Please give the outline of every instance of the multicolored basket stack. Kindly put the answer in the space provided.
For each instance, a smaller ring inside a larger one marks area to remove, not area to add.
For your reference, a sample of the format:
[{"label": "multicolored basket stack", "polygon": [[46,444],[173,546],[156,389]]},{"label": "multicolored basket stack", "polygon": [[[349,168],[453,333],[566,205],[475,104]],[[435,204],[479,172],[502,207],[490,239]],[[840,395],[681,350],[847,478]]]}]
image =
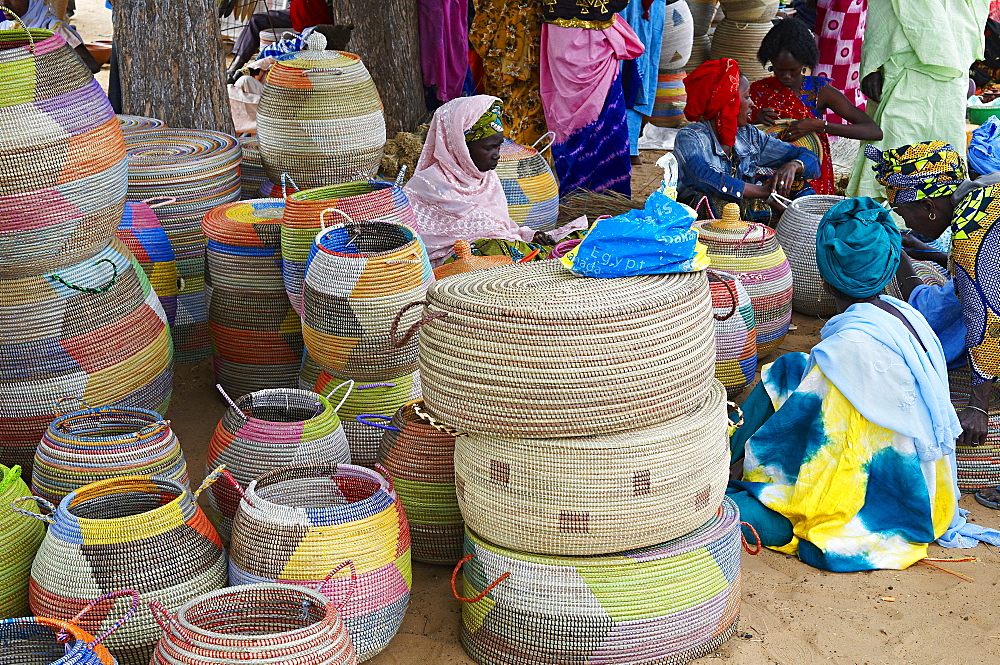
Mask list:
[{"label": "multicolored basket stack", "polygon": [[[229,581],[233,585],[264,582],[280,582],[320,588],[329,599],[340,599],[339,608],[361,663],[381,652],[398,630],[409,601],[411,582],[410,539],[408,522],[390,481],[378,473],[355,465],[296,465],[266,473],[249,484],[233,525]],[[345,564],[352,569],[349,576],[343,571]]]},{"label": "multicolored basket stack", "polygon": [[793,309],[802,314],[824,317],[830,317],[836,314],[836,306],[833,296],[825,291],[816,260],[816,232],[823,215],[845,197],[828,195],[802,196],[791,202],[777,225],[776,236],[788,259],[794,280]]},{"label": "multicolored basket stack", "polygon": [[261,197],[260,192],[262,185],[268,180],[263,167],[258,140],[256,136],[242,137],[237,139],[242,149],[242,155],[240,167],[242,195],[242,199],[253,199]]},{"label": "multicolored basket stack", "polygon": [[[972,492],[1000,486],[1000,394],[994,388],[990,393],[988,412],[988,432],[985,444],[981,446],[956,446],[958,487],[964,492]],[[956,409],[961,410],[968,405],[971,394],[971,375],[967,367],[949,371],[949,381],[951,389],[951,399]]]},{"label": "multicolored basket stack", "polygon": [[691,58],[694,38],[694,24],[690,9],[686,2],[674,2],[666,7],[665,24],[660,52],[656,93],[653,110],[649,120],[655,125],[663,127],[678,127],[685,123],[684,113],[687,97],[683,82],[686,76],[685,68]]},{"label": "multicolored basket stack", "polygon": [[174,325],[177,308],[177,299],[180,288],[176,259],[168,238],[151,205],[147,202],[126,201],[121,223],[116,232],[117,236],[133,254],[146,275],[164,310],[169,325]]},{"label": "multicolored basket stack", "polygon": [[539,231],[549,231],[559,226],[559,184],[548,163],[542,154],[551,145],[536,149],[539,142],[555,135],[550,133],[530,147],[521,145],[507,138],[500,147],[500,156],[496,171],[504,190],[510,215],[519,226],[526,226]]},{"label": "multicolored basket stack", "polygon": [[[28,594],[29,574],[35,554],[45,535],[44,525],[11,510],[12,502],[31,493],[21,476],[21,469],[18,465],[10,468],[0,465],[0,531],[4,535],[0,542],[0,619],[9,619],[23,616],[28,613]],[[28,508],[28,501],[17,505]]]},{"label": "multicolored basket stack", "polygon": [[725,387],[729,399],[734,399],[754,380],[757,364],[756,328],[751,299],[745,288],[732,274],[709,270],[709,279],[714,311],[716,344],[716,363],[715,376]]},{"label": "multicolored basket stack", "polygon": [[120,124],[123,131],[139,131],[161,127],[165,127],[165,123],[161,120],[151,117],[122,114],[117,115]]}]

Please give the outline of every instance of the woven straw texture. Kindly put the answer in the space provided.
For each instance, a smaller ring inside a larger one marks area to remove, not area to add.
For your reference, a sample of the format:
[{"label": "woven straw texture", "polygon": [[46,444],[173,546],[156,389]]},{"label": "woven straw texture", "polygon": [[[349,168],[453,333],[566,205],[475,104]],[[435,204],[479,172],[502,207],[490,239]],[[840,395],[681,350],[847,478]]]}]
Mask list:
[{"label": "woven straw texture", "polygon": [[[421,300],[434,277],[426,250],[420,237],[408,227],[386,222],[361,222],[335,225],[318,235],[309,256],[304,285],[302,335],[310,355],[334,376],[362,381],[390,380],[416,370],[418,345],[415,336],[398,346],[391,340],[390,329],[397,314],[407,304]],[[419,317],[419,312],[412,308],[403,317],[401,325],[411,326]]]},{"label": "woven straw texture", "polygon": [[[678,127],[686,123],[684,112],[687,99],[686,90],[683,82],[686,77],[686,72],[682,69],[678,71],[672,70],[667,70],[660,68],[658,76],[656,94],[654,105],[650,120],[654,125],[662,127]],[[686,5],[678,1],[675,5]]]},{"label": "woven straw texture", "polygon": [[[236,400],[236,408],[229,408],[217,426],[209,446],[206,473],[223,464],[240,486],[245,486],[267,471],[295,464],[334,463],[351,463],[350,449],[334,405],[327,397],[307,391],[291,389],[267,389],[246,395]],[[241,497],[230,483],[215,483],[209,490],[209,501],[218,518],[216,522],[220,533],[226,541],[230,538],[233,520]]]},{"label": "woven straw texture", "polygon": [[141,131],[143,130],[164,127],[165,123],[161,120],[155,118],[142,116],[122,114],[118,114],[117,117],[123,131]]},{"label": "woven straw texture", "polygon": [[696,37],[708,34],[715,16],[719,8],[719,0],[685,0],[691,12],[694,28],[694,36]]},{"label": "woven straw texture", "polygon": [[353,182],[301,191],[288,196],[282,221],[281,238],[285,286],[293,306],[301,315],[303,287],[307,262],[317,234],[324,224],[341,223],[346,219],[356,222],[379,220],[405,226],[417,231],[417,222],[408,200],[402,188],[390,182]]},{"label": "woven straw texture", "polygon": [[[103,645],[94,643],[95,638],[72,623],[41,617],[19,617],[0,621],[0,641],[3,645],[3,652],[0,656],[0,663],[12,665],[117,665],[118,663]],[[60,637],[67,632],[70,636],[70,643],[65,643]]]},{"label": "woven straw texture", "polygon": [[769,18],[759,22],[739,22],[731,19],[727,16],[717,26],[711,40],[711,59],[732,58],[738,61],[740,72],[752,82],[766,77],[771,74],[755,59],[762,40],[772,26]]},{"label": "woven straw texture", "polygon": [[756,327],[751,299],[745,288],[734,276],[727,273],[712,271],[710,275],[710,286],[714,312],[716,340],[716,361],[715,376],[725,387],[729,399],[734,399],[755,379],[757,363]]},{"label": "woven straw texture", "polygon": [[257,112],[258,139],[265,169],[272,182],[280,183],[281,173],[288,173],[299,186],[305,188],[337,184],[374,176],[381,162],[386,138],[386,128],[381,99],[368,71],[358,55],[343,52],[307,50],[280,56],[269,72]]},{"label": "woven straw texture", "polygon": [[206,241],[201,226],[204,215],[215,207],[238,200],[242,192],[239,169],[241,150],[235,138],[221,133],[201,130],[156,128],[150,130],[129,132],[125,141],[129,157],[129,176],[128,199],[141,201],[156,197],[172,197],[175,202],[157,207],[156,213],[166,232],[176,257],[179,276],[183,279],[183,288],[179,293],[177,316],[173,328],[176,357],[179,362],[194,362],[208,357],[210,350],[206,303],[204,293],[204,269]]},{"label": "woven straw texture", "polygon": [[300,319],[289,303],[282,278],[280,240],[280,223],[285,201],[278,199],[254,199],[221,206],[210,211],[204,218],[203,229],[208,242],[206,264],[206,293],[209,311],[209,325],[217,380],[229,394],[239,396],[267,388],[292,388],[296,386],[303,348]]},{"label": "woven straw texture", "polygon": [[265,177],[264,181],[262,182],[258,193],[254,195],[254,198],[284,198],[293,193],[301,191],[286,179],[284,184],[276,184]]},{"label": "woven straw texture", "polygon": [[267,180],[261,157],[258,139],[254,136],[237,138],[242,150],[242,155],[240,167],[242,195],[242,199],[252,199],[260,197],[260,188]]},{"label": "woven straw texture", "polygon": [[39,443],[32,471],[32,493],[56,504],[66,495],[92,482],[128,475],[149,475],[164,476],[188,486],[187,465],[179,442],[168,421],[156,412],[136,408],[105,407],[78,411],[57,418],[52,422]]},{"label": "woven straw texture", "polygon": [[220,590],[199,597],[187,603],[173,616],[160,616],[165,628],[150,665],[211,665],[240,662],[303,665],[353,665],[357,663],[356,653],[335,604],[316,591],[305,588],[265,583]]},{"label": "woven straw texture", "polygon": [[[359,466],[331,465],[299,465],[268,472],[250,484],[235,520],[230,555],[230,583],[234,585],[277,581],[313,587],[326,579],[321,591],[332,600],[341,600],[340,611],[362,663],[382,650],[398,630],[409,601],[411,581],[410,541],[408,523],[391,484],[380,474]],[[352,575],[328,575],[346,561],[351,561]]]},{"label": "woven straw texture", "polygon": [[127,184],[127,167],[122,131],[105,94],[76,54],[61,37],[46,31],[32,31],[36,44],[30,49],[26,32],[17,30],[0,34],[0,139],[0,172],[7,174],[0,181],[0,279],[32,276],[81,262],[107,245],[121,217]]},{"label": "woven straw texture", "polygon": [[549,438],[601,434],[634,428],[637,422],[652,426],[688,412],[704,403],[714,369],[715,344],[707,278],[703,272],[606,279],[576,277],[556,261],[542,261],[479,270],[450,277],[430,285],[420,332],[420,365],[425,403],[431,416],[462,431],[510,436]]},{"label": "woven straw texture", "polygon": [[521,145],[509,139],[505,139],[500,149],[500,156],[496,171],[501,181],[507,201],[510,216],[519,225],[542,231],[547,231],[558,227],[559,201],[559,184],[544,156],[535,148]]},{"label": "woven straw texture", "polygon": [[[811,132],[790,143],[798,147],[803,147],[813,152],[820,164],[824,164],[825,157],[821,141],[817,133]],[[768,127],[758,126],[766,133],[780,138],[788,130],[788,125],[782,124],[776,124]],[[772,170],[765,167],[759,167],[758,175],[774,171]]]},{"label": "woven straw texture", "polygon": [[692,73],[695,69],[706,61],[710,59],[711,55],[711,38],[707,35],[696,35],[693,40],[691,55],[686,66],[684,68],[687,74]]},{"label": "woven straw texture", "polygon": [[719,0],[726,19],[739,22],[765,22],[770,21],[775,17],[779,4],[779,0]]},{"label": "woven straw texture", "polygon": [[110,246],[80,264],[42,276],[0,282],[0,463],[30,468],[36,446],[47,427],[61,410],[59,403],[63,398],[74,398],[91,407],[113,406],[136,407],[165,413],[172,390],[172,355],[170,333],[164,312],[144,273],[121,242],[114,238]]},{"label": "woven straw texture", "polygon": [[495,438],[480,434],[468,434],[457,437],[454,464],[460,507],[468,527],[492,543],[513,550],[552,554],[575,555],[603,554],[662,543],[697,528],[714,514],[722,500],[728,478],[729,454],[725,412],[726,392],[720,383],[709,380],[710,392],[693,412],[651,427],[589,437],[557,439],[522,438],[518,439]]},{"label": "woven straw texture", "polygon": [[[51,517],[52,523],[35,559],[31,574],[30,603],[35,615],[69,619],[79,612],[90,599],[120,588],[136,589],[142,601],[136,615],[104,642],[122,665],[147,665],[161,631],[147,605],[155,599],[172,611],[200,594],[226,586],[226,559],[218,535],[197,503],[196,495],[178,482],[164,478],[136,475],[95,482],[65,496]],[[94,634],[106,629],[111,617],[118,617],[123,612],[111,610],[107,615],[87,614],[80,626]]]},{"label": "woven straw texture", "polygon": [[[990,393],[988,412],[988,432],[986,442],[983,446],[956,446],[958,485],[963,492],[972,492],[984,489],[997,487],[1000,483],[1000,395],[995,388]],[[957,410],[964,408],[969,404],[971,377],[967,367],[948,372],[951,389],[951,399]]]},{"label": "woven straw texture", "polygon": [[146,275],[164,310],[169,325],[173,325],[176,317],[179,283],[176,259],[168,238],[153,209],[145,203],[129,201],[125,203],[123,216],[116,232],[117,237],[128,247]]},{"label": "woven straw texture", "polygon": [[[687,2],[673,2],[666,8],[665,19],[658,66],[661,74],[666,70],[682,70],[690,60],[695,32],[695,24],[691,9]],[[714,14],[715,8],[708,3],[696,3],[710,8]]]},{"label": "woven straw texture", "polygon": [[792,304],[793,309],[801,314],[830,317],[837,313],[834,297],[825,291],[816,261],[816,231],[824,214],[844,197],[828,195],[815,195],[795,199],[788,207],[777,225],[776,236],[787,257],[793,275],[794,289]]},{"label": "woven straw texture", "polygon": [[[941,286],[948,281],[949,276],[937,263],[930,261],[911,260],[911,264],[913,268],[915,276],[919,277],[924,284]],[[903,299],[898,280],[894,275],[882,293],[895,297],[899,299]]]},{"label": "woven straw texture", "polygon": [[480,665],[550,665],[554,663],[654,665],[681,665],[715,650],[734,633],[740,608],[741,586],[741,538],[738,511],[728,498],[708,522],[687,535],[660,545],[615,555],[588,557],[560,557],[526,554],[503,549],[467,531],[465,555],[473,557],[464,567],[463,597],[473,599],[485,592],[490,584],[509,573],[478,602],[463,603],[461,637],[466,650]]},{"label": "woven straw texture", "polygon": [[[0,507],[0,533],[4,534],[0,542],[0,619],[9,619],[23,616],[28,613],[28,583],[32,562],[45,533],[44,524],[14,512],[9,508],[14,500],[31,494],[28,487],[21,477],[21,468],[17,466],[10,468],[0,465]],[[17,504],[23,508],[37,509],[37,505],[26,502]],[[0,656],[1,661],[6,656]]]},{"label": "woven straw texture", "polygon": [[418,415],[423,409],[422,401],[413,401],[400,408],[389,423],[390,429],[385,431],[379,448],[378,461],[385,467],[393,481],[410,523],[413,559],[425,563],[454,565],[463,555],[464,524],[459,507],[456,491],[454,462],[455,440],[454,434],[439,430]]}]

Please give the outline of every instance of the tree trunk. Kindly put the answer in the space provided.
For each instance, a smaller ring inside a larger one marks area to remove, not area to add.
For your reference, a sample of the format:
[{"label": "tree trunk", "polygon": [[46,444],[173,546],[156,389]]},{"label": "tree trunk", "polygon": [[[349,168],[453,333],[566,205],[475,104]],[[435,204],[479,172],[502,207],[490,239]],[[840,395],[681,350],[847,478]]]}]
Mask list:
[{"label": "tree trunk", "polygon": [[226,87],[224,57],[216,0],[114,0],[114,36],[120,67],[123,113],[160,118],[170,127],[214,130],[234,134],[234,129]]},{"label": "tree trunk", "polygon": [[412,131],[427,117],[420,60],[417,0],[380,0],[376,3],[371,0],[334,0],[334,24],[353,24],[354,28],[348,50],[359,55],[369,70],[381,96],[385,109],[387,129],[391,137],[398,131]]}]

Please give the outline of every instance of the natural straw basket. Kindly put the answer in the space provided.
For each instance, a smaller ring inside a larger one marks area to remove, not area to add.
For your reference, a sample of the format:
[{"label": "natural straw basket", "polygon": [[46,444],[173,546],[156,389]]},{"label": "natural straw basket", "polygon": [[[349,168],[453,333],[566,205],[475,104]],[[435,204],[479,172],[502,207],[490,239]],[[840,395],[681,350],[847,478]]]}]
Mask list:
[{"label": "natural straw basket", "polygon": [[719,7],[719,0],[685,0],[691,13],[694,26],[694,36],[707,35],[711,28],[715,16]]},{"label": "natural straw basket", "polygon": [[741,538],[738,510],[728,498],[714,516],[697,530],[662,545],[605,556],[565,557],[527,554],[500,548],[467,530],[462,591],[454,590],[463,602],[461,638],[467,652],[479,665],[550,665],[554,663],[681,665],[715,650],[734,634],[740,609],[741,586]]},{"label": "natural straw basket", "polygon": [[687,74],[691,73],[699,66],[710,59],[711,45],[711,38],[707,35],[696,35],[693,40],[691,55],[684,69]]},{"label": "natural straw basket", "polygon": [[751,82],[767,77],[771,74],[760,64],[756,57],[757,52],[764,37],[773,25],[768,18],[758,22],[740,22],[730,19],[727,15],[716,28],[711,41],[711,59],[733,58],[738,62],[740,72]]},{"label": "natural straw basket", "polygon": [[[520,226],[526,226],[539,231],[547,231],[558,227],[559,201],[559,184],[543,154],[550,146],[555,134],[549,133],[529,148],[506,138],[500,148],[500,156],[496,171],[504,190],[511,218]],[[539,149],[538,144],[547,138],[551,139],[549,144]]]},{"label": "natural straw basket", "polygon": [[816,261],[816,231],[825,213],[845,197],[829,195],[814,195],[795,199],[788,206],[777,225],[776,236],[788,259],[794,280],[793,309],[802,314],[826,317],[836,315],[836,306],[833,296],[825,291]]},{"label": "natural straw basket", "polygon": [[[411,578],[409,525],[390,481],[374,471],[351,465],[297,465],[265,473],[249,485],[233,525],[229,580],[232,585],[277,581],[303,586],[314,586],[323,581],[322,592],[331,599],[351,597],[339,607],[361,662],[368,660],[383,649],[398,630],[409,601]],[[352,577],[330,576],[345,560],[352,562]]]},{"label": "natural straw basket", "polygon": [[[420,323],[420,368],[427,411],[442,422],[468,432],[548,438],[602,434],[633,428],[640,423],[651,427],[703,405],[714,369],[715,345],[708,284],[704,272],[605,279],[576,277],[555,260],[484,269],[450,277],[430,285]],[[417,329],[416,325],[395,342],[404,344]]]},{"label": "natural straw basket", "polygon": [[254,136],[238,138],[242,151],[242,155],[240,167],[242,195],[242,199],[252,199],[260,197],[260,188],[267,179],[262,163],[258,139]]},{"label": "natural straw basket", "polygon": [[755,319],[750,296],[737,278],[730,274],[716,271],[708,271],[713,303],[716,339],[716,365],[715,376],[726,388],[728,399],[735,399],[755,378],[758,357],[757,352]]},{"label": "natural straw basket", "polygon": [[142,116],[122,114],[118,114],[117,117],[123,131],[139,131],[166,126],[163,121],[155,118]]},{"label": "natural straw basket", "polygon": [[768,22],[774,19],[779,6],[779,0],[719,0],[726,19],[741,22]]},{"label": "natural straw basket", "polygon": [[58,503],[67,494],[93,482],[129,475],[165,476],[187,487],[188,481],[187,465],[179,442],[168,421],[156,412],[143,409],[119,407],[104,407],[77,411],[57,418],[52,422],[39,443],[32,472],[32,493],[53,503]]},{"label": "natural straw basket", "polygon": [[36,446],[51,421],[61,412],[58,402],[64,398],[75,399],[95,408],[110,405],[142,408],[164,413],[172,391],[172,349],[165,315],[142,270],[122,243],[114,238],[110,246],[80,264],[41,276],[0,282],[0,462],[30,468]]},{"label": "natural straw basket", "polygon": [[455,241],[454,247],[455,261],[443,264],[433,269],[435,280],[461,273],[513,263],[513,259],[508,256],[499,255],[495,256],[482,256],[473,254],[471,245],[467,239]]},{"label": "natural straw basket", "polygon": [[145,273],[164,310],[169,325],[175,322],[179,289],[179,278],[175,256],[165,231],[155,214],[153,207],[146,202],[126,201],[123,216],[116,232],[117,237],[128,247]]},{"label": "natural straw basket", "polygon": [[36,520],[26,518],[10,510],[11,501],[30,493],[28,487],[21,478],[21,469],[18,465],[11,468],[0,466],[0,532],[4,535],[0,542],[0,620],[21,617],[28,613],[28,586],[30,569],[37,550],[45,534],[45,527]]},{"label": "natural straw basket", "polygon": [[[687,2],[674,2],[666,7],[665,22],[661,44],[661,49],[658,55],[658,68],[661,75],[668,70],[683,70],[690,59],[695,35],[695,24],[691,9]],[[716,8],[708,3],[697,3],[711,8],[713,15]]]},{"label": "natural straw basket", "polygon": [[[158,600],[170,610],[205,592],[221,588],[226,584],[226,559],[217,533],[197,503],[197,495],[216,477],[212,475],[195,494],[178,482],[161,477],[135,475],[95,482],[67,495],[51,515],[27,514],[52,523],[31,568],[30,604],[35,615],[68,618],[74,616],[90,599],[112,588],[135,588],[143,601]],[[145,605],[128,624],[106,640],[107,647],[123,665],[147,665],[161,631]],[[102,616],[82,620],[81,626],[92,633],[102,629]]]},{"label": "natural straw basket", "polygon": [[0,88],[0,171],[6,175],[0,181],[0,278],[9,279],[36,275],[84,261],[107,245],[121,217],[127,185],[127,164],[120,125],[101,87],[61,36],[45,31],[8,30],[0,32],[0,61],[3,73]]},{"label": "natural straw basket", "polygon": [[165,630],[149,665],[212,665],[241,662],[298,665],[354,665],[358,662],[355,650],[335,604],[318,592],[307,588],[265,583],[229,588],[199,596],[181,607],[175,615],[152,608]]},{"label": "natural straw basket", "polygon": [[[971,492],[997,487],[1000,483],[1000,395],[995,388],[990,391],[988,411],[988,432],[985,444],[981,446],[956,446],[958,486],[962,492]],[[951,399],[956,409],[961,410],[969,404],[971,377],[968,368],[963,368],[949,371],[949,381],[951,388]]]}]

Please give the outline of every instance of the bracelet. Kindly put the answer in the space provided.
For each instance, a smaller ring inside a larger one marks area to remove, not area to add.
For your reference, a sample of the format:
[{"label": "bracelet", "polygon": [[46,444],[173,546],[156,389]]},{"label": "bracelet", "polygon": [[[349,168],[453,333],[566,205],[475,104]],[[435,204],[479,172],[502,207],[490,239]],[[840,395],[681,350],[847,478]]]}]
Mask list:
[{"label": "bracelet", "polygon": [[800,171],[803,172],[805,171],[805,163],[798,159],[794,159],[793,158],[792,163],[798,163],[800,167]]},{"label": "bracelet", "polygon": [[824,133],[828,133],[829,128],[828,121],[826,120],[824,120],[823,131]]},{"label": "bracelet", "polygon": [[965,408],[980,412],[981,413],[988,416],[989,414],[987,411],[979,407],[973,406],[968,404]]},{"label": "bracelet", "polygon": [[910,275],[912,276],[908,276],[903,280],[905,281],[910,279],[914,279],[918,280],[923,281],[921,277],[914,275]]}]

